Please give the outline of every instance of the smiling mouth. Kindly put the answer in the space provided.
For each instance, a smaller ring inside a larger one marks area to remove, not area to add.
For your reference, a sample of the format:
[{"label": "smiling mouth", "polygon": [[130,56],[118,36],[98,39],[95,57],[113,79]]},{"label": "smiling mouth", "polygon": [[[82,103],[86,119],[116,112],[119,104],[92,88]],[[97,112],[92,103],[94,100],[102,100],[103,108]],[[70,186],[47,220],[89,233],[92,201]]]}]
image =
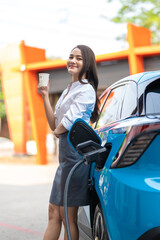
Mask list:
[{"label": "smiling mouth", "polygon": [[76,66],[74,65],[70,65],[69,68],[76,68]]}]

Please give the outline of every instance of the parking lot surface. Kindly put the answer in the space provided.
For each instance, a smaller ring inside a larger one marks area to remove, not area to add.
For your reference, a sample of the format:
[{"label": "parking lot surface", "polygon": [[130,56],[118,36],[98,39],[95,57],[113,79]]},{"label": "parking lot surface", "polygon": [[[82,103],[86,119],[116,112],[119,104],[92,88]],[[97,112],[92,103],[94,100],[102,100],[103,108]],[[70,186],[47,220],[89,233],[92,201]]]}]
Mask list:
[{"label": "parking lot surface", "polygon": [[[0,240],[42,240],[44,232],[46,228],[48,219],[48,202],[53,179],[55,174],[58,162],[53,156],[50,156],[49,164],[45,165],[36,165],[36,156],[21,156],[15,155],[9,151],[1,151],[0,158],[0,226]],[[63,228],[59,239],[63,240]]]}]

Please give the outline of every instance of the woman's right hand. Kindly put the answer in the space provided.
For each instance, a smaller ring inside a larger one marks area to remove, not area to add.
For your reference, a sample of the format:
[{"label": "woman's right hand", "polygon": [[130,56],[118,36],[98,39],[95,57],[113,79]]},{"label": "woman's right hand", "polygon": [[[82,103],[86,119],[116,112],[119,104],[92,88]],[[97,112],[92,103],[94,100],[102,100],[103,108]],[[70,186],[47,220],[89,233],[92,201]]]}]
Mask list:
[{"label": "woman's right hand", "polygon": [[49,83],[48,86],[38,87],[37,89],[39,94],[41,94],[44,105],[46,116],[50,127],[53,132],[55,129],[55,117],[53,112],[52,107],[50,103],[49,96]]},{"label": "woman's right hand", "polygon": [[43,87],[38,87],[38,93],[42,95],[42,97],[45,96],[47,96],[49,92],[49,86],[41,86]]}]

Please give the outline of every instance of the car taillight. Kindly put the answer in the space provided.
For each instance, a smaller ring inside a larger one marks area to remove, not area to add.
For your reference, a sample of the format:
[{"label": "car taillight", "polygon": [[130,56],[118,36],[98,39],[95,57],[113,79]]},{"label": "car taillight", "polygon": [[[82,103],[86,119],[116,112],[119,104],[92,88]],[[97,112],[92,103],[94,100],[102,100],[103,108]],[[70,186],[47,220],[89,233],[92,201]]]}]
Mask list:
[{"label": "car taillight", "polygon": [[135,163],[141,156],[149,146],[155,137],[158,133],[156,132],[148,132],[150,133],[146,133],[140,134],[133,139],[128,145],[126,149],[117,162],[116,158],[115,161],[112,163],[111,168],[117,168],[126,167],[131,165]]}]

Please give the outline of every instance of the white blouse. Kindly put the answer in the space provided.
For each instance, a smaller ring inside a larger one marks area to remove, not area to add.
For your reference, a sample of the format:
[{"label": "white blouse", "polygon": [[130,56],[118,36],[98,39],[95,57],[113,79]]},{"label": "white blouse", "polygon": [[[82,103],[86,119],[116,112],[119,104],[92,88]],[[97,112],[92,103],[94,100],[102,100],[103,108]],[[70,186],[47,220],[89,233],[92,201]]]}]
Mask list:
[{"label": "white blouse", "polygon": [[76,119],[81,118],[88,123],[90,122],[90,118],[92,113],[93,112],[96,100],[96,96],[95,91],[91,84],[89,84],[87,79],[83,79],[83,83],[84,82],[88,84],[83,84],[78,81],[72,83],[68,85],[68,87],[64,90],[57,103],[55,109],[55,124],[56,128],[61,122],[67,130],[70,130],[73,123]]}]

